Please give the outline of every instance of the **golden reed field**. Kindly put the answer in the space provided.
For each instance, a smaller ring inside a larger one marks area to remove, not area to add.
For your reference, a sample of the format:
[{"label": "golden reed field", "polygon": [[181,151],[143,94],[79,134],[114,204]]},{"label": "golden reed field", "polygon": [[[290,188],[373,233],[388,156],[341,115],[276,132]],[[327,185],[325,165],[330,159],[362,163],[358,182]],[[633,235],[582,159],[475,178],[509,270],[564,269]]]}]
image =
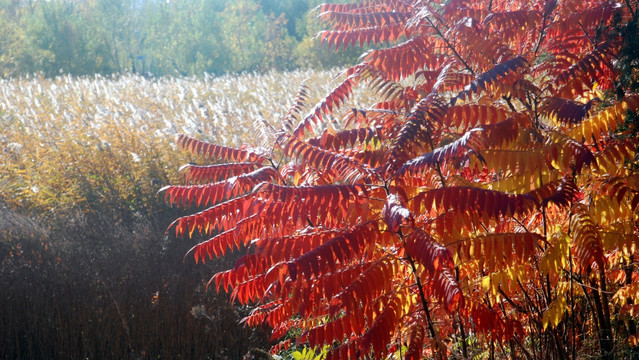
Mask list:
[{"label": "golden reed field", "polygon": [[[142,206],[140,197],[147,199],[177,174],[176,170],[188,160],[175,146],[175,135],[181,133],[228,146],[239,146],[256,138],[261,121],[278,122],[303,81],[311,89],[309,105],[331,90],[334,85],[331,81],[338,71],[301,70],[287,73],[276,72],[197,78],[169,78],[151,79],[136,75],[81,77],[63,76],[52,79],[33,77],[0,81],[0,119],[2,126],[0,137],[0,196],[8,203],[46,211],[71,207],[88,208],[93,204],[119,197],[131,201],[131,206]],[[353,102],[362,102],[366,96],[361,91],[354,96]]]}]

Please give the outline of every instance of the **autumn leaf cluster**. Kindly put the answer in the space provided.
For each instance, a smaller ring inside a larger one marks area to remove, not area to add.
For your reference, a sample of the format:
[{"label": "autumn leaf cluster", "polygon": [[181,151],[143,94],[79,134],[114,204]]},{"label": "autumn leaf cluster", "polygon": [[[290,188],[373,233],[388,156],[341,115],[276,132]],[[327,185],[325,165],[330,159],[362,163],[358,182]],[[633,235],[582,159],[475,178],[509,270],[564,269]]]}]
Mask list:
[{"label": "autumn leaf cluster", "polygon": [[[328,351],[328,358],[398,357],[407,358],[486,357],[567,358],[597,352],[605,359],[637,352],[637,206],[639,202],[639,177],[637,173],[637,131],[629,120],[639,107],[639,96],[626,91],[620,79],[621,30],[637,24],[637,5],[609,1],[416,1],[366,0],[351,4],[329,4],[318,7],[319,19],[329,28],[317,37],[333,49],[369,45],[376,48],[362,55],[360,63],[345,70],[333,90],[313,106],[307,106],[308,86],[302,85],[288,112],[276,126],[257,122],[262,140],[235,149],[182,135],[177,145],[202,159],[183,168],[187,184],[163,188],[167,203],[201,210],[177,219],[170,227],[178,236],[200,234],[205,238],[190,251],[198,262],[238,250],[246,252],[230,270],[212,276],[211,284],[230,291],[235,300],[256,305],[245,321],[249,325],[269,324],[273,329],[274,353],[294,343]],[[371,88],[378,96],[368,107],[347,109],[344,105],[357,87]]]}]

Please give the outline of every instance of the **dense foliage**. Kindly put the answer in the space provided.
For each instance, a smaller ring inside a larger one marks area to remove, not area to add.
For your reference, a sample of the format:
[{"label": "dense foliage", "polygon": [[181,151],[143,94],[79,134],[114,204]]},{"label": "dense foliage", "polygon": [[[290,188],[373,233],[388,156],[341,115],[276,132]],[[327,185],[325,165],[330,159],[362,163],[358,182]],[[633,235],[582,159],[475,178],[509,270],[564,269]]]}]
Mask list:
[{"label": "dense foliage", "polygon": [[[293,343],[327,350],[329,358],[442,358],[450,357],[575,358],[596,353],[603,358],[638,356],[636,319],[639,294],[637,265],[639,185],[637,150],[639,141],[633,119],[639,105],[639,95],[633,93],[637,63],[627,41],[637,36],[637,3],[602,0],[430,1],[363,0],[355,4],[322,5],[320,19],[330,27],[319,37],[333,49],[372,43],[377,49],[367,52],[358,64],[345,70],[338,85],[306,113],[308,85],[302,86],[289,111],[276,126],[257,121],[262,140],[234,149],[182,134],[177,145],[215,165],[190,164],[182,168],[187,184],[164,187],[167,203],[204,210],[178,218],[170,227],[178,236],[205,236],[190,252],[198,262],[241,249],[246,253],[229,270],[215,274],[209,284],[230,291],[233,299],[256,307],[244,320],[249,325],[269,324],[275,338],[283,341],[272,349],[275,353]],[[367,86],[379,94],[370,107],[338,112],[358,84]]]},{"label": "dense foliage", "polygon": [[267,347],[267,341],[261,329],[248,329],[237,323],[247,313],[247,308],[229,304],[228,297],[204,291],[203,274],[231,266],[235,260],[231,257],[207,267],[184,264],[183,255],[192,245],[163,235],[166,225],[178,213],[167,208],[156,194],[161,185],[179,180],[173,170],[190,158],[175,155],[174,137],[177,132],[209,135],[208,140],[239,144],[252,138],[249,119],[282,117],[286,109],[278,105],[293,96],[297,85],[304,80],[317,91],[314,98],[331,89],[325,80],[335,75],[330,71],[295,71],[220,77],[147,79],[139,75],[78,77],[65,75],[50,79],[41,77],[0,80],[0,262],[0,359],[99,359],[181,358],[196,359],[215,357],[240,358],[253,347]]},{"label": "dense foliage", "polygon": [[1,0],[0,5],[0,76],[4,77],[38,73],[53,76],[63,73],[74,75],[124,73],[131,72],[146,75],[201,75],[205,72],[219,74],[234,72],[292,68],[300,66],[330,66],[352,60],[353,56],[328,56],[310,37],[318,29],[305,14],[316,4],[317,0],[243,0],[239,1],[217,0],[199,0],[195,1],[113,0],[78,1],[62,0],[40,1],[19,1]]}]

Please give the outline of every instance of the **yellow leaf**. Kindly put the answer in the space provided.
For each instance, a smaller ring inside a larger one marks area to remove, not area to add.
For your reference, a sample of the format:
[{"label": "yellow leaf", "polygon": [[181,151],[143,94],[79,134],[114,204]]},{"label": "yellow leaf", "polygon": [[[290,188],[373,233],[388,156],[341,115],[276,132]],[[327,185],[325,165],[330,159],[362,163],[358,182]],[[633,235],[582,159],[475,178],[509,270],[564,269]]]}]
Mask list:
[{"label": "yellow leaf", "polygon": [[604,135],[613,130],[617,127],[617,125],[623,122],[625,118],[627,109],[636,109],[637,97],[633,97],[629,97],[618,103],[605,109],[584,121],[579,125],[572,129],[569,134],[572,138],[581,141],[582,138],[587,141],[591,141],[593,136],[598,140]]},{"label": "yellow leaf", "polygon": [[556,299],[551,302],[549,306],[544,313],[542,321],[543,329],[545,330],[549,327],[554,328],[560,323],[564,315],[568,311],[567,304],[567,298],[563,295],[558,295]]},{"label": "yellow leaf", "polygon": [[613,297],[613,302],[619,305],[622,305],[626,303],[629,298],[635,303],[639,302],[639,283],[636,282],[629,285],[623,287],[617,291]]},{"label": "yellow leaf", "polygon": [[551,245],[546,250],[540,261],[540,270],[547,274],[556,274],[568,264],[569,247],[570,243],[570,238],[567,234],[560,232],[555,232],[549,239]]},{"label": "yellow leaf", "polygon": [[293,182],[295,186],[299,186],[301,181],[301,175],[299,171],[295,171],[294,176]]},{"label": "yellow leaf", "polygon": [[619,249],[623,251],[628,256],[635,253],[639,247],[639,237],[634,234],[623,233],[613,232],[602,232],[602,239],[604,250],[609,251],[613,251]]},{"label": "yellow leaf", "polygon": [[488,292],[492,290],[493,294],[496,294],[496,288],[492,288],[491,290],[491,280],[490,276],[486,276],[482,278],[481,282],[483,290]]}]

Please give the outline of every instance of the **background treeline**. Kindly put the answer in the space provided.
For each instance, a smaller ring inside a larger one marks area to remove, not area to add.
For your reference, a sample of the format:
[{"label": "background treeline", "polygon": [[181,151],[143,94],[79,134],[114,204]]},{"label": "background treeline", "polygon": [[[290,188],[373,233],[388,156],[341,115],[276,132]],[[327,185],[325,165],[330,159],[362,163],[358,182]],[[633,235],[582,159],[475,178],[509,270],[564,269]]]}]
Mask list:
[{"label": "background treeline", "polygon": [[29,0],[0,0],[0,75],[6,78],[35,73],[53,76],[63,73],[75,75],[125,73],[137,73],[156,76],[171,75],[200,75],[205,72],[215,74],[249,71],[261,71],[274,68],[279,70],[310,66],[322,67],[339,65],[353,60],[356,52],[334,55],[311,38],[320,28],[316,15],[308,12],[321,0],[195,0],[191,1],[123,0],[88,0],[84,1],[62,0],[39,1]]}]

